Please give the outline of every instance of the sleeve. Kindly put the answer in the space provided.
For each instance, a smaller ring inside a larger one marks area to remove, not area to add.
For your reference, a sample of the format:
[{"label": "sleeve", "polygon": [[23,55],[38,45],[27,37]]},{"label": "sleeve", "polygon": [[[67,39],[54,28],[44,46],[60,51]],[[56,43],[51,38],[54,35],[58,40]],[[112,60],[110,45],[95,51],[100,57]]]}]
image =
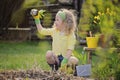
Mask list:
[{"label": "sleeve", "polygon": [[38,32],[43,35],[52,35],[54,32],[54,28],[44,28],[39,31]]},{"label": "sleeve", "polygon": [[74,50],[74,49],[76,43],[76,39],[75,34],[73,34],[69,36],[68,39],[68,49]]}]

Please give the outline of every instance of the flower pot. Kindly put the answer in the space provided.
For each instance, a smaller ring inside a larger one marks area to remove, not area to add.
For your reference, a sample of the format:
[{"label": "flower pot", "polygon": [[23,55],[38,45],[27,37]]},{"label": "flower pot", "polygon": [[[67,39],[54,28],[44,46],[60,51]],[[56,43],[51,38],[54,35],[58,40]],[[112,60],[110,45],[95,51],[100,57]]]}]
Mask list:
[{"label": "flower pot", "polygon": [[87,45],[88,48],[96,48],[98,45],[98,37],[86,37]]},{"label": "flower pot", "polygon": [[107,47],[106,46],[105,35],[103,34],[101,34],[99,40],[99,46],[103,48]]}]

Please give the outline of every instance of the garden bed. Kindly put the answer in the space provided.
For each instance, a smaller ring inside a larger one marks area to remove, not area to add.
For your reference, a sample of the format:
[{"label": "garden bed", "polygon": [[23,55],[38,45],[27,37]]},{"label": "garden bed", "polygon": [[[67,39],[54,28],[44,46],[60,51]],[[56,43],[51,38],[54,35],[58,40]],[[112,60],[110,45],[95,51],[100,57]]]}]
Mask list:
[{"label": "garden bed", "polygon": [[84,80],[84,78],[82,77],[78,77],[68,74],[70,75],[57,71],[47,71],[39,69],[32,69],[30,70],[14,70],[8,71],[10,70],[6,71],[8,70],[4,71],[1,71],[0,74],[0,80]]}]

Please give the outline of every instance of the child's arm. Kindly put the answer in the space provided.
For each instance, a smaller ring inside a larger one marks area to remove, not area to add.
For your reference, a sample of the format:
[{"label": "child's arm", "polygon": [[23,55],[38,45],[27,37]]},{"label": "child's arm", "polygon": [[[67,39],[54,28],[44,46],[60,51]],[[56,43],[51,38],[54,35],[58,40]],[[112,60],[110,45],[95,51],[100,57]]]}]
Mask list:
[{"label": "child's arm", "polygon": [[44,15],[42,14],[46,11],[42,10],[38,11],[37,9],[32,9],[31,11],[31,15],[32,15],[35,21],[35,23],[37,27],[37,28],[39,31],[43,28],[40,22],[40,20]]},{"label": "child's arm", "polygon": [[64,57],[64,58],[61,64],[61,70],[63,68],[64,70],[64,68],[68,62],[68,61],[72,54],[73,49],[74,51],[74,47],[76,40],[76,38],[74,34],[70,36],[69,35],[68,42],[68,48],[65,56]]},{"label": "child's arm", "polygon": [[[41,31],[43,27],[42,26],[40,22],[40,20],[38,20],[39,21],[39,23],[35,23],[37,27],[38,31]],[[35,19],[36,20],[36,19]],[[36,22],[36,21],[35,21]]]},{"label": "child's arm", "polygon": [[70,58],[74,49],[76,43],[76,39],[75,34],[71,34],[68,38],[68,46],[67,51],[65,56],[68,60]]},{"label": "child's arm", "polygon": [[44,14],[45,10],[39,10],[39,11],[36,9],[32,9],[30,14],[32,15],[35,21],[36,26],[39,33],[43,35],[52,35],[53,34],[54,28],[43,28],[42,24],[41,26],[40,18],[41,20],[44,16]]},{"label": "child's arm", "polygon": [[66,54],[65,57],[65,58],[69,59],[70,58],[72,54],[72,50],[70,49],[68,49]]},{"label": "child's arm", "polygon": [[65,55],[63,60],[61,64],[60,70],[63,71],[68,72],[67,69],[67,64],[69,59],[72,54],[72,50],[68,49],[66,55]]},{"label": "child's arm", "polygon": [[72,54],[72,50],[68,49],[66,55],[65,55],[63,60],[61,64],[62,65],[64,65],[68,63],[68,59],[70,58]]}]

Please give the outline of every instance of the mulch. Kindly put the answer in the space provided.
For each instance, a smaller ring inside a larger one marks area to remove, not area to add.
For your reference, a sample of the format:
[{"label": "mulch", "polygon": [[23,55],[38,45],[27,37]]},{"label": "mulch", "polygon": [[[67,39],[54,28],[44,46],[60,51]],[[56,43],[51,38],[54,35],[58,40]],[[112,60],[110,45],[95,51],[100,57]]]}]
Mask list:
[{"label": "mulch", "polygon": [[0,80],[86,80],[82,77],[73,76],[72,74],[67,74],[62,72],[56,71],[47,71],[40,69],[33,69],[29,70],[5,70],[0,72]]}]

